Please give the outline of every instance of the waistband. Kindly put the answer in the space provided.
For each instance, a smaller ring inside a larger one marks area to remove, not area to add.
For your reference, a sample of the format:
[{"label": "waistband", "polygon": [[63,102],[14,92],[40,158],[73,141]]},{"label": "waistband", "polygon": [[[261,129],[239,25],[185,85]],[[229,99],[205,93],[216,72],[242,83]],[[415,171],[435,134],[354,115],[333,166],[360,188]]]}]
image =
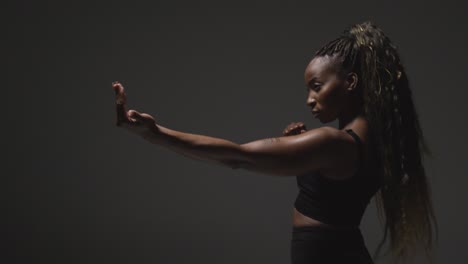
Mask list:
[{"label": "waistband", "polygon": [[327,232],[332,233],[330,232],[347,233],[361,233],[361,229],[357,226],[353,227],[354,226],[346,227],[336,227],[316,226],[292,226],[292,231],[295,232],[305,232],[309,231],[318,232]]},{"label": "waistband", "polygon": [[359,227],[344,227],[334,228],[319,226],[302,226],[298,227],[294,226],[292,228],[292,240],[295,241],[334,241],[337,243],[346,243],[353,242],[351,243],[359,246],[364,244],[364,239],[361,231]]}]

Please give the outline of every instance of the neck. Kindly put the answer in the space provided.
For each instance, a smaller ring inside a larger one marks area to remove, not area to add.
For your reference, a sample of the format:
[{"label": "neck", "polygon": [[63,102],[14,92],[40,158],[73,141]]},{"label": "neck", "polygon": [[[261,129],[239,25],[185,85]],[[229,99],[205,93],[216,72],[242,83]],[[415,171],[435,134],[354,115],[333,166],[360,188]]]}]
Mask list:
[{"label": "neck", "polygon": [[339,121],[339,129],[342,130],[351,127],[353,123],[357,120],[361,118],[364,118],[364,109],[361,104],[361,106],[360,107],[356,106],[348,109],[341,114],[338,119]]}]

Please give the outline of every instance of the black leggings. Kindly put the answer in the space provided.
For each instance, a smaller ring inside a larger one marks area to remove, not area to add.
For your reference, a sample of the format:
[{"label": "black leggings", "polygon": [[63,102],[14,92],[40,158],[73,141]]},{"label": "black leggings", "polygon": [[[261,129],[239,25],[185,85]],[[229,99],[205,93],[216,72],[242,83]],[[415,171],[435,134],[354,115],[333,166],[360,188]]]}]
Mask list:
[{"label": "black leggings", "polygon": [[365,245],[360,228],[350,229],[332,229],[324,227],[314,226],[293,227],[291,246],[291,264],[310,264],[314,263],[319,264],[337,263],[356,264],[372,264],[374,263]]}]

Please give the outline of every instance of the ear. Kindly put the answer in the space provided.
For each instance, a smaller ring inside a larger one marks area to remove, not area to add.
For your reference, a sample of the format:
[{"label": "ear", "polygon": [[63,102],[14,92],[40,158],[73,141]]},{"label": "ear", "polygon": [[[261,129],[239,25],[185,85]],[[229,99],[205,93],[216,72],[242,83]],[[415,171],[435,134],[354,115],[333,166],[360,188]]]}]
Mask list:
[{"label": "ear", "polygon": [[354,72],[349,72],[346,77],[345,81],[347,86],[346,91],[350,93],[354,92],[357,88],[358,80],[358,75]]}]

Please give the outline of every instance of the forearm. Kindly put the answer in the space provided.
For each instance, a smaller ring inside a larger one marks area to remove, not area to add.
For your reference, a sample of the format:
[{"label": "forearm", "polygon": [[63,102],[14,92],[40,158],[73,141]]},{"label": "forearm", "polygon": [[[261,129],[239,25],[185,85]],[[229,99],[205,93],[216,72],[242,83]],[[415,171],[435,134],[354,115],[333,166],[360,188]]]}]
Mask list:
[{"label": "forearm", "polygon": [[324,161],[321,157],[329,146],[316,138],[323,132],[317,131],[301,135],[286,137],[280,137],[260,139],[243,144],[238,144],[231,141],[219,138],[182,132],[156,125],[154,131],[142,135],[147,141],[164,147],[188,157],[195,159],[208,161],[223,165],[235,169],[240,168],[269,175],[290,176],[299,175],[308,172],[317,170],[321,168]]},{"label": "forearm", "polygon": [[193,159],[202,160],[219,164],[230,167],[234,169],[240,167],[247,162],[246,155],[244,154],[240,145],[231,141],[219,138],[196,134],[187,133],[170,129],[157,124],[157,132],[152,132],[142,137],[150,142],[164,147],[185,156]]}]

